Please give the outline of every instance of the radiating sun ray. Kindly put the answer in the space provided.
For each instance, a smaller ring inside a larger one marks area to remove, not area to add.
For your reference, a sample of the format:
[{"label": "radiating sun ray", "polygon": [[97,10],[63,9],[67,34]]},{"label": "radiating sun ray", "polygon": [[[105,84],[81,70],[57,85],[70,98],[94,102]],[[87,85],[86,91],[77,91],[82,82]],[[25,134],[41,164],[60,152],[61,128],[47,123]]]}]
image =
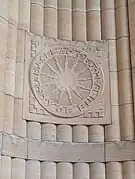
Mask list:
[{"label": "radiating sun ray", "polygon": [[73,103],[71,93],[68,89],[67,91],[68,97],[71,105],[73,105]]},{"label": "radiating sun ray", "polygon": [[55,74],[59,75],[59,74],[55,69],[54,70],[52,66],[47,63],[45,63]]},{"label": "radiating sun ray", "polygon": [[81,84],[77,84],[76,86],[88,91],[92,91],[90,89],[85,87],[85,86]]},{"label": "radiating sun ray", "polygon": [[55,61],[56,65],[58,69],[61,74],[63,73],[63,71],[56,57],[53,57],[53,58]]},{"label": "radiating sun ray", "polygon": [[76,67],[77,67],[79,60],[76,60],[76,61],[72,68],[72,73],[74,73]]},{"label": "radiating sun ray", "polygon": [[77,81],[88,81],[93,79],[91,78],[81,78],[77,79]]},{"label": "radiating sun ray", "polygon": [[41,75],[43,75],[49,78],[56,79],[58,79],[56,77],[49,75],[46,73],[41,72]]},{"label": "radiating sun ray", "polygon": [[60,103],[60,99],[62,98],[63,94],[63,90],[61,90],[58,101],[59,105]]},{"label": "radiating sun ray", "polygon": [[50,85],[54,85],[54,82],[47,82],[43,84],[42,83],[41,87],[49,86]]},{"label": "radiating sun ray", "polygon": [[78,91],[74,89],[71,87],[71,89],[75,94],[77,96],[82,100],[83,100],[83,98]]},{"label": "radiating sun ray", "polygon": [[66,73],[68,70],[68,60],[66,54],[65,57],[65,62],[64,66]]}]

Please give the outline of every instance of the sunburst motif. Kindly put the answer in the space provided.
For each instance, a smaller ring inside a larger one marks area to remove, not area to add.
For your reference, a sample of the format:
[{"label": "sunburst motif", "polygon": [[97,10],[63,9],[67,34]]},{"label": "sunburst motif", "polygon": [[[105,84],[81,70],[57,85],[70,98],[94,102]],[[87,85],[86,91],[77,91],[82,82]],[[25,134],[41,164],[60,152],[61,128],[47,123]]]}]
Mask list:
[{"label": "sunburst motif", "polygon": [[[60,55],[60,48],[57,48],[57,52],[53,53],[47,59],[41,63],[38,62],[38,58],[34,60],[32,64],[31,77],[31,85],[33,89],[33,92],[40,104],[47,110],[57,115],[57,114],[63,117],[63,115],[67,117],[71,116],[71,117],[75,116],[79,114],[83,114],[83,111],[77,111],[80,110],[78,106],[81,105],[82,107],[86,100],[92,95],[92,91],[96,88],[95,83],[102,84],[102,79],[103,79],[101,70],[95,62],[86,58],[86,62],[83,57],[82,59],[76,57],[74,53],[75,53],[79,53],[75,51],[73,54],[68,55],[65,51]],[[98,71],[98,82],[96,81],[95,72],[94,70]],[[90,108],[87,104],[83,110],[87,110],[85,108]],[[100,94],[102,87],[102,85],[98,92]],[[36,69],[37,71],[37,64],[38,64],[38,72],[33,70]],[[38,90],[37,92],[36,86],[38,86]],[[41,99],[41,95],[45,97]],[[53,52],[53,48],[52,51]]]},{"label": "sunburst motif", "polygon": [[[54,72],[54,75],[48,73],[50,72],[42,72],[42,76],[43,75],[48,78],[51,78],[57,89],[58,89],[61,91],[59,97],[59,103],[60,105],[62,100],[66,93],[68,97],[68,98],[63,100],[68,100],[67,103],[71,104],[69,105],[74,105],[78,102],[76,102],[76,98],[78,98],[78,100],[83,100],[83,96],[82,96],[80,91],[82,90],[82,93],[86,92],[87,90],[87,96],[91,90],[92,84],[92,77],[90,79],[90,76],[92,76],[91,73],[87,66],[83,64],[82,69],[78,69],[80,68],[77,66],[81,66],[81,62],[79,60],[75,59],[71,69],[68,68],[68,65],[70,62],[67,56],[66,55],[64,56],[56,56],[48,60],[54,61],[51,64],[55,63],[57,67],[57,71],[55,68],[54,70],[53,64],[52,66],[46,62],[45,65],[50,68],[50,70]],[[59,62],[59,60],[63,60],[64,58],[64,66],[61,66]],[[48,84],[41,84],[45,86],[44,87],[48,88],[49,86],[49,85],[48,81],[45,82]],[[51,99],[53,99],[53,95],[55,95],[54,91],[53,90],[55,89],[52,89],[52,93]],[[81,77],[78,75],[83,74],[84,77]],[[81,90],[78,90],[77,88],[78,86]],[[76,96],[74,99],[74,95]],[[53,82],[49,83],[52,84],[52,83]],[[87,69],[87,73],[86,71]],[[50,95],[50,92],[49,93]]]}]

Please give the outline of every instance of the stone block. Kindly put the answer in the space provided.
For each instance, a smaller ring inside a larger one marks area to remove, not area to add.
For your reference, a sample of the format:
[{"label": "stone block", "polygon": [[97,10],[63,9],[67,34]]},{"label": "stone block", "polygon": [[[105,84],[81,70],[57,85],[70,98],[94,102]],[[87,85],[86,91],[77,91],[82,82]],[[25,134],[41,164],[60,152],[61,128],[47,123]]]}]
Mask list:
[{"label": "stone block", "polygon": [[58,37],[59,39],[72,40],[72,16],[71,11],[63,10],[59,10],[58,13]]},{"label": "stone block", "polygon": [[2,6],[0,6],[0,16],[5,19],[8,20],[9,10],[9,4],[10,4],[9,0],[5,0],[3,3],[3,0],[0,0],[0,3],[2,3]]},{"label": "stone block", "polygon": [[28,122],[27,125],[27,132],[28,138],[33,139],[39,139],[40,141],[41,137],[41,124],[37,122]]},{"label": "stone block", "polygon": [[24,64],[22,63],[16,63],[16,67],[15,78],[15,95],[14,93],[15,98],[21,98],[22,100],[23,96],[23,88],[24,80],[23,82],[24,78]]},{"label": "stone block", "polygon": [[108,9],[113,10],[115,9],[115,4],[114,0],[108,0],[110,1],[106,0],[102,0],[101,3],[101,9],[102,11],[106,10],[110,10]]},{"label": "stone block", "polygon": [[61,142],[72,142],[72,126],[68,125],[58,125],[57,128],[57,140]]},{"label": "stone block", "polygon": [[27,160],[26,163],[26,177],[25,175],[26,179],[34,179],[32,178],[36,179],[40,179],[40,162],[39,161]]},{"label": "stone block", "polygon": [[62,1],[64,0],[58,0],[58,9],[61,10],[63,9],[70,10],[71,12],[72,8],[72,0],[68,0]]},{"label": "stone block", "polygon": [[44,7],[38,4],[31,4],[31,22],[30,26],[31,32],[32,32],[39,35],[43,36],[43,29],[44,19],[43,21],[44,15]]},{"label": "stone block", "polygon": [[73,164],[73,178],[76,179],[89,179],[90,177],[89,164],[87,163],[77,163]]},{"label": "stone block", "polygon": [[0,169],[1,173],[0,172],[1,179],[11,179],[11,157],[6,156],[2,156],[1,159]]},{"label": "stone block", "polygon": [[90,144],[84,143],[79,143],[81,144],[74,143],[70,143],[56,142],[58,143],[52,142],[44,142],[33,140],[28,140],[28,158],[34,160],[47,161],[56,161],[56,162],[60,161],[65,162],[63,161],[70,162],[95,162],[104,161],[104,144],[98,143],[99,144],[93,143],[88,143]]},{"label": "stone block", "polygon": [[109,63],[110,71],[114,71],[112,72],[117,71],[117,61],[116,46],[116,40],[109,40]]},{"label": "stone block", "polygon": [[[73,11],[73,15],[72,19],[73,17],[72,21],[73,19],[72,26],[73,30],[72,32],[72,36],[73,40],[84,41],[86,40],[86,13],[84,12],[77,11]],[[79,28],[79,32],[78,30]]]},{"label": "stone block", "polygon": [[18,26],[19,28],[25,30],[29,30],[30,26],[30,1],[22,0],[20,1],[19,2],[19,11]]},{"label": "stone block", "polygon": [[93,11],[88,11],[87,14],[87,22],[86,20],[87,24],[87,40],[101,40],[101,20],[100,13],[101,15],[100,11],[91,10]]},{"label": "stone block", "polygon": [[96,143],[104,142],[104,127],[100,125],[92,125],[91,127],[90,125],[88,129],[90,130],[88,132],[89,142]]},{"label": "stone block", "polygon": [[11,178],[15,179],[19,178],[20,179],[25,179],[25,160],[24,159],[14,158],[13,158],[11,162],[12,169],[12,173]]},{"label": "stone block", "polygon": [[5,155],[16,157],[21,158],[27,158],[27,140],[24,138],[20,138],[16,136],[11,135],[3,134],[3,143],[2,154]]},{"label": "stone block", "polygon": [[[56,179],[57,176],[55,176],[59,174],[56,174],[57,168],[56,167],[56,163],[54,162],[41,162],[41,179],[51,179],[49,178],[54,179]],[[66,172],[67,174],[67,171]],[[65,176],[64,177],[65,179]]]},{"label": "stone block", "polygon": [[128,178],[133,179],[135,178],[135,162],[133,161],[127,161],[123,162],[123,177],[124,175],[125,179],[130,179]]},{"label": "stone block", "polygon": [[85,142],[83,143],[88,142],[88,127],[86,126],[80,125],[76,125],[78,126],[73,126],[73,141],[76,142]]},{"label": "stone block", "polygon": [[46,7],[45,6],[44,15],[44,36],[52,37],[53,38],[57,38],[57,10],[52,8]]},{"label": "stone block", "polygon": [[[102,11],[102,39],[107,39],[111,40],[116,39],[116,35],[115,20],[115,11],[111,9],[107,9],[107,10]],[[108,2],[110,2],[109,0]]]},{"label": "stone block", "polygon": [[110,86],[111,90],[110,88],[111,101],[111,105],[118,105],[119,103],[118,88],[118,76],[117,72],[110,72]]},{"label": "stone block", "polygon": [[124,36],[129,36],[129,32],[128,29],[129,31],[128,27],[129,29],[128,24],[128,16],[127,7],[125,6],[121,6],[123,7],[118,7],[120,8],[116,9],[116,28],[117,26],[116,30],[116,34],[117,38],[126,37]]},{"label": "stone block", "polygon": [[25,48],[25,37],[26,39],[25,35],[25,31],[23,30],[18,29],[17,38],[17,50],[16,54],[17,52],[16,57],[16,62],[19,63],[24,63]]},{"label": "stone block", "polygon": [[[57,175],[58,179],[64,179],[62,178],[68,179],[72,179],[73,177],[73,165],[71,163],[65,162],[59,162],[61,163],[57,163]],[[66,172],[66,176],[65,174]]]},{"label": "stone block", "polygon": [[14,114],[13,127],[13,131],[15,135],[22,137],[26,137],[26,122],[27,121],[23,120],[22,116],[23,118],[23,113],[22,109],[23,111],[23,106],[22,99],[16,98],[15,97],[14,104]]},{"label": "stone block", "polygon": [[42,124],[41,126],[41,130],[42,140],[45,141],[56,141],[56,125],[52,124]]},{"label": "stone block", "polygon": [[86,11],[86,4],[85,0],[74,0],[72,5],[73,11]]},{"label": "stone block", "polygon": [[100,4],[100,0],[90,0],[92,1],[87,0],[86,3],[87,12],[90,11],[100,11],[100,7],[101,9]]},{"label": "stone block", "polygon": [[9,18],[8,19],[10,23],[15,25],[16,27],[18,24],[18,13],[19,9],[18,6],[19,8],[18,4],[19,6],[19,1],[17,0],[10,0],[12,1],[8,1],[10,2],[9,9]]},{"label": "stone block", "polygon": [[102,179],[105,179],[106,178],[105,171],[105,164],[103,163],[91,163],[90,166],[90,179],[100,179],[98,178]]},{"label": "stone block", "polygon": [[14,108],[14,99],[13,97],[9,95],[5,95],[4,98],[4,112],[3,127],[3,131],[7,133],[12,134],[13,132],[13,122]]},{"label": "stone block", "polygon": [[118,67],[118,71],[122,70],[129,69],[131,68],[130,55],[129,42],[129,38],[127,37],[123,37],[118,39],[117,40],[117,45],[116,43],[117,51],[117,59]]},{"label": "stone block", "polygon": [[131,74],[131,70],[123,70],[124,71],[120,71],[118,74],[119,88],[119,103],[122,104],[128,103],[131,104],[133,100],[132,97],[132,87]]},{"label": "stone block", "polygon": [[115,178],[119,179],[122,179],[122,164],[119,162],[110,162],[106,164],[106,173],[107,179],[117,179]]},{"label": "stone block", "polygon": [[118,161],[122,161],[120,162],[124,161],[135,160],[135,142],[133,141],[119,141],[121,142],[110,143],[112,142],[105,143],[106,156],[104,157],[106,157],[106,161],[108,162],[115,161],[113,162]]},{"label": "stone block", "polygon": [[45,7],[47,7],[56,8],[57,10],[57,0],[45,0]]},{"label": "stone block", "polygon": [[5,93],[9,95],[14,96],[15,84],[15,73],[16,65],[15,60],[8,58],[6,60],[6,64],[5,79]]}]

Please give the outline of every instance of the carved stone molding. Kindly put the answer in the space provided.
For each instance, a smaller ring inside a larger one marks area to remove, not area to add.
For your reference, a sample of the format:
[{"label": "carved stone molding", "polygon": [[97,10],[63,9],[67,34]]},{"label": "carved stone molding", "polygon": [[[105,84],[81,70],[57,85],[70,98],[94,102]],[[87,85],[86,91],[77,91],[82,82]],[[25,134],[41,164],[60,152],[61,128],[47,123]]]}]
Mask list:
[{"label": "carved stone molding", "polygon": [[27,51],[25,66],[25,72],[26,76],[24,90],[24,114],[23,118],[29,120],[34,120],[44,122],[60,123],[75,124],[106,124],[111,123],[110,116],[110,107],[109,84],[108,51],[108,41],[90,41],[88,42],[64,41],[48,38],[44,38],[31,34],[26,41],[28,46]]}]

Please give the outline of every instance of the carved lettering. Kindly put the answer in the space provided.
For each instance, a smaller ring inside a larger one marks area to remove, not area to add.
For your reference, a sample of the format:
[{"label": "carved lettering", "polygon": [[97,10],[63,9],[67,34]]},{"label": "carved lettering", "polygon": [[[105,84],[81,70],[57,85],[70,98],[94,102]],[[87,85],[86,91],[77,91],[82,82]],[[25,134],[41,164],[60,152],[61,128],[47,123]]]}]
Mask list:
[{"label": "carved lettering", "polygon": [[89,110],[94,101],[100,96],[103,86],[103,75],[99,65],[96,62],[89,58],[87,53],[78,48],[59,47],[53,48],[46,51],[42,51],[39,57],[32,61],[31,70],[30,76],[32,87],[34,87],[32,91],[33,91],[37,99],[42,106],[48,111],[55,115],[62,117],[72,117],[83,114],[84,112]]}]

